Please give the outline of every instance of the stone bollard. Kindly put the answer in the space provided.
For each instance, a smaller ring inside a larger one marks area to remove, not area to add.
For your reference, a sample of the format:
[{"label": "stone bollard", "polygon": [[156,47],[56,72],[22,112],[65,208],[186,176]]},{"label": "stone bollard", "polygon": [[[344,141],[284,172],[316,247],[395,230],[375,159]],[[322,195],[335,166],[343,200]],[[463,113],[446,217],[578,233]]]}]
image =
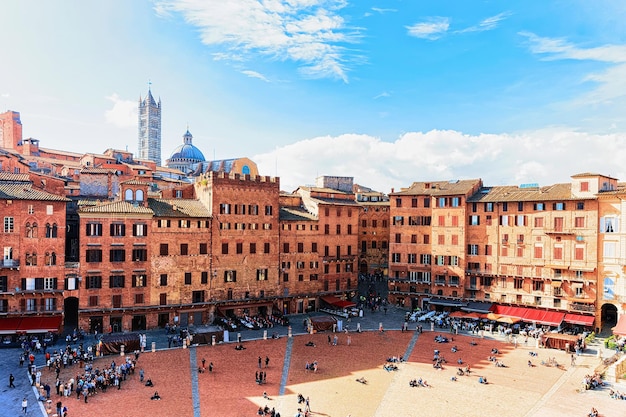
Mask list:
[{"label": "stone bollard", "polygon": [[237,333],[237,342],[240,343],[241,343],[242,338],[241,333]]},{"label": "stone bollard", "polygon": [[267,340],[267,330],[264,330],[263,333],[263,340]]},{"label": "stone bollard", "polygon": [[212,335],[212,346],[215,346],[216,344],[216,336],[214,335]]},{"label": "stone bollard", "polygon": [[152,341],[154,342],[151,342],[151,351],[154,352],[156,351],[156,342]]},{"label": "stone bollard", "polygon": [[123,345],[120,345],[120,356],[125,356],[125,345],[121,344]]},{"label": "stone bollard", "polygon": [[288,326],[288,337],[292,337],[292,327],[290,326]]}]

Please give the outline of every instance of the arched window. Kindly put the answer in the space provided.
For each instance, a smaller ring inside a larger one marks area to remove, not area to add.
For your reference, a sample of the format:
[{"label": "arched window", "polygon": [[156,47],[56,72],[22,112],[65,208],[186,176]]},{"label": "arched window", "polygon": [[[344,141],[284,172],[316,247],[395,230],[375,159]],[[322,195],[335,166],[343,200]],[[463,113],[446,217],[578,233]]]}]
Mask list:
[{"label": "arched window", "polygon": [[44,261],[46,266],[52,266],[56,265],[56,256],[55,252],[46,252],[45,255],[45,259]]},{"label": "arched window", "polygon": [[127,201],[132,201],[133,199],[133,190],[131,189],[126,189],[124,196],[124,199]]},{"label": "arched window", "polygon": [[50,224],[51,223],[46,223],[46,238],[56,238],[58,234],[58,227],[56,223]]},{"label": "arched window", "polygon": [[26,255],[26,265],[29,266],[36,266],[37,264],[37,255],[35,252],[31,253],[27,252]]},{"label": "arched window", "polygon": [[36,222],[33,222],[32,227],[32,236],[33,238],[37,238],[38,236],[38,227]]},{"label": "arched window", "polygon": [[138,201],[143,201],[144,199],[144,195],[143,190],[139,189],[137,190],[136,191],[136,196],[135,200]]},{"label": "arched window", "polygon": [[31,222],[27,222],[25,226],[26,236],[28,238],[32,238],[32,227],[30,223]]}]

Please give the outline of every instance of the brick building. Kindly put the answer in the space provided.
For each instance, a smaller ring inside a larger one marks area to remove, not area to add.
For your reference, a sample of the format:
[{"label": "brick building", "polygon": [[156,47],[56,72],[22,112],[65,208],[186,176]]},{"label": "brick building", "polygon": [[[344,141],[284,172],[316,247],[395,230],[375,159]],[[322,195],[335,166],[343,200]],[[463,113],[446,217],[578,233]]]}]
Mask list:
[{"label": "brick building", "polygon": [[383,193],[374,191],[369,188],[355,184],[353,188],[356,202],[361,208],[359,211],[359,230],[358,237],[359,265],[358,270],[359,274],[367,275],[381,278],[388,275],[389,243],[389,213],[390,205],[388,197]]},{"label": "brick building", "polygon": [[[61,322],[61,313],[64,307],[65,246],[66,206],[68,198],[35,189],[28,173],[18,174],[0,172],[0,218],[2,222],[0,233],[3,255],[0,265],[0,312],[11,318],[45,317],[53,319],[42,323],[25,320],[17,324],[22,332],[59,329]],[[3,334],[18,328],[10,329],[12,323],[2,322],[0,326]]]},{"label": "brick building", "polygon": [[209,242],[210,248],[211,300],[215,301],[209,309],[209,315],[219,314],[227,316],[249,314],[271,314],[273,302],[282,293],[279,278],[279,179],[274,177],[244,175],[236,173],[210,172],[197,178],[195,188],[197,197],[207,209],[212,219]]},{"label": "brick building", "polygon": [[[485,187],[480,180],[449,183],[417,183],[399,193],[392,193],[391,260],[391,289],[396,301],[410,296],[414,307],[435,306],[439,308],[457,308],[467,306],[468,302],[533,307],[529,311],[537,323],[557,325],[563,320],[576,324],[592,325],[597,293],[598,248],[597,243],[598,217],[598,183],[609,178],[589,174],[572,177],[571,183],[540,187],[535,185]],[[589,186],[590,177],[597,186]],[[456,186],[459,194],[450,193]]]}]

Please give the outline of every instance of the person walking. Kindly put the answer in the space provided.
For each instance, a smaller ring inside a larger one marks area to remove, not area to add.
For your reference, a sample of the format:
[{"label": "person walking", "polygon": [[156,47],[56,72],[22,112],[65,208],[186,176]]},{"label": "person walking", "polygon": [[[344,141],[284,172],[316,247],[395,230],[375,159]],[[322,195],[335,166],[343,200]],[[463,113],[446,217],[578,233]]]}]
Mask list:
[{"label": "person walking", "polygon": [[14,382],[15,378],[13,374],[11,373],[9,377],[9,388],[15,388]]},{"label": "person walking", "polygon": [[28,402],[25,396],[22,401],[22,411],[25,415],[27,412],[27,410]]},{"label": "person walking", "polygon": [[270,360],[268,356],[266,356],[265,361],[265,368],[267,368],[269,364]]},{"label": "person walking", "polygon": [[262,367],[262,359],[260,355],[258,358],[258,366],[260,370]]}]

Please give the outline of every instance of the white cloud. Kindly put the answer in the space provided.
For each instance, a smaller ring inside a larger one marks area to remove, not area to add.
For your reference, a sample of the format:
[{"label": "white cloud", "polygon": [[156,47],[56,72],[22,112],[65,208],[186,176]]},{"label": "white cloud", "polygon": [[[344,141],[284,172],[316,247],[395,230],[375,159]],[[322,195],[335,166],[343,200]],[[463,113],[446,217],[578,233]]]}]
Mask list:
[{"label": "white cloud", "polygon": [[566,108],[587,110],[589,115],[593,115],[602,124],[608,125],[614,120],[622,120],[626,107],[626,44],[610,44],[584,48],[562,38],[554,38],[542,37],[530,32],[518,32],[521,36],[525,37],[530,51],[547,61],[562,60],[594,61],[606,64],[604,68],[595,72],[580,75],[580,83],[589,82],[594,83],[593,89],[564,104]]},{"label": "white cloud", "polygon": [[[277,175],[281,177],[281,190],[290,191],[301,185],[312,184],[318,175],[354,176],[355,182],[384,192],[409,186],[413,181],[423,181],[482,178],[485,185],[518,185],[522,183],[538,183],[542,185],[569,182],[571,175],[583,172],[597,172],[626,180],[626,172],[622,162],[626,157],[626,133],[595,135],[561,128],[553,128],[515,134],[489,134],[469,135],[456,131],[407,132],[393,142],[385,142],[378,138],[366,135],[346,134],[337,137],[325,136],[300,141],[254,157],[263,175]],[[589,152],[601,146],[603,152]]]},{"label": "white cloud", "polygon": [[123,100],[115,93],[105,98],[113,103],[113,107],[105,112],[105,120],[109,123],[117,127],[123,128],[136,127],[138,118],[137,102],[130,100]]},{"label": "white cloud", "polygon": [[256,78],[266,82],[269,82],[269,80],[263,75],[255,71],[249,70],[244,70],[243,69],[242,74],[246,75],[251,78]]},{"label": "white cloud", "polygon": [[2,93],[1,95],[0,93],[0,97],[5,98],[9,98],[10,96],[10,94],[8,93]]},{"label": "white cloud", "polygon": [[175,13],[181,13],[186,21],[199,29],[202,42],[207,45],[217,45],[227,47],[228,51],[217,52],[220,59],[227,59],[232,56],[240,58],[244,56],[252,58],[261,55],[282,60],[291,60],[301,65],[301,73],[313,77],[329,77],[346,81],[350,60],[344,45],[357,41],[359,34],[357,28],[348,28],[345,21],[337,12],[347,5],[345,0],[291,0],[287,1],[269,0],[261,2],[254,0],[227,1],[219,0],[164,0],[157,3],[155,9],[160,17]]},{"label": "white cloud", "polygon": [[498,27],[499,23],[510,16],[512,14],[509,12],[504,12],[497,15],[486,18],[479,22],[477,25],[466,28],[459,31],[456,33],[475,32],[480,32],[492,30]]},{"label": "white cloud", "polygon": [[553,38],[541,37],[533,33],[524,31],[518,33],[528,39],[529,48],[532,53],[542,55],[544,59],[557,60],[561,59],[584,60],[590,60],[603,62],[622,63],[626,62],[626,45],[604,45],[596,47],[586,48],[581,48],[570,42],[562,38]]},{"label": "white cloud", "polygon": [[372,7],[371,10],[381,14],[397,12],[399,11],[397,9],[389,8],[384,8]]},{"label": "white cloud", "polygon": [[434,17],[425,22],[417,23],[406,27],[410,36],[412,36],[424,39],[435,40],[443,36],[448,30],[450,25],[449,23],[449,19],[445,17]]}]

